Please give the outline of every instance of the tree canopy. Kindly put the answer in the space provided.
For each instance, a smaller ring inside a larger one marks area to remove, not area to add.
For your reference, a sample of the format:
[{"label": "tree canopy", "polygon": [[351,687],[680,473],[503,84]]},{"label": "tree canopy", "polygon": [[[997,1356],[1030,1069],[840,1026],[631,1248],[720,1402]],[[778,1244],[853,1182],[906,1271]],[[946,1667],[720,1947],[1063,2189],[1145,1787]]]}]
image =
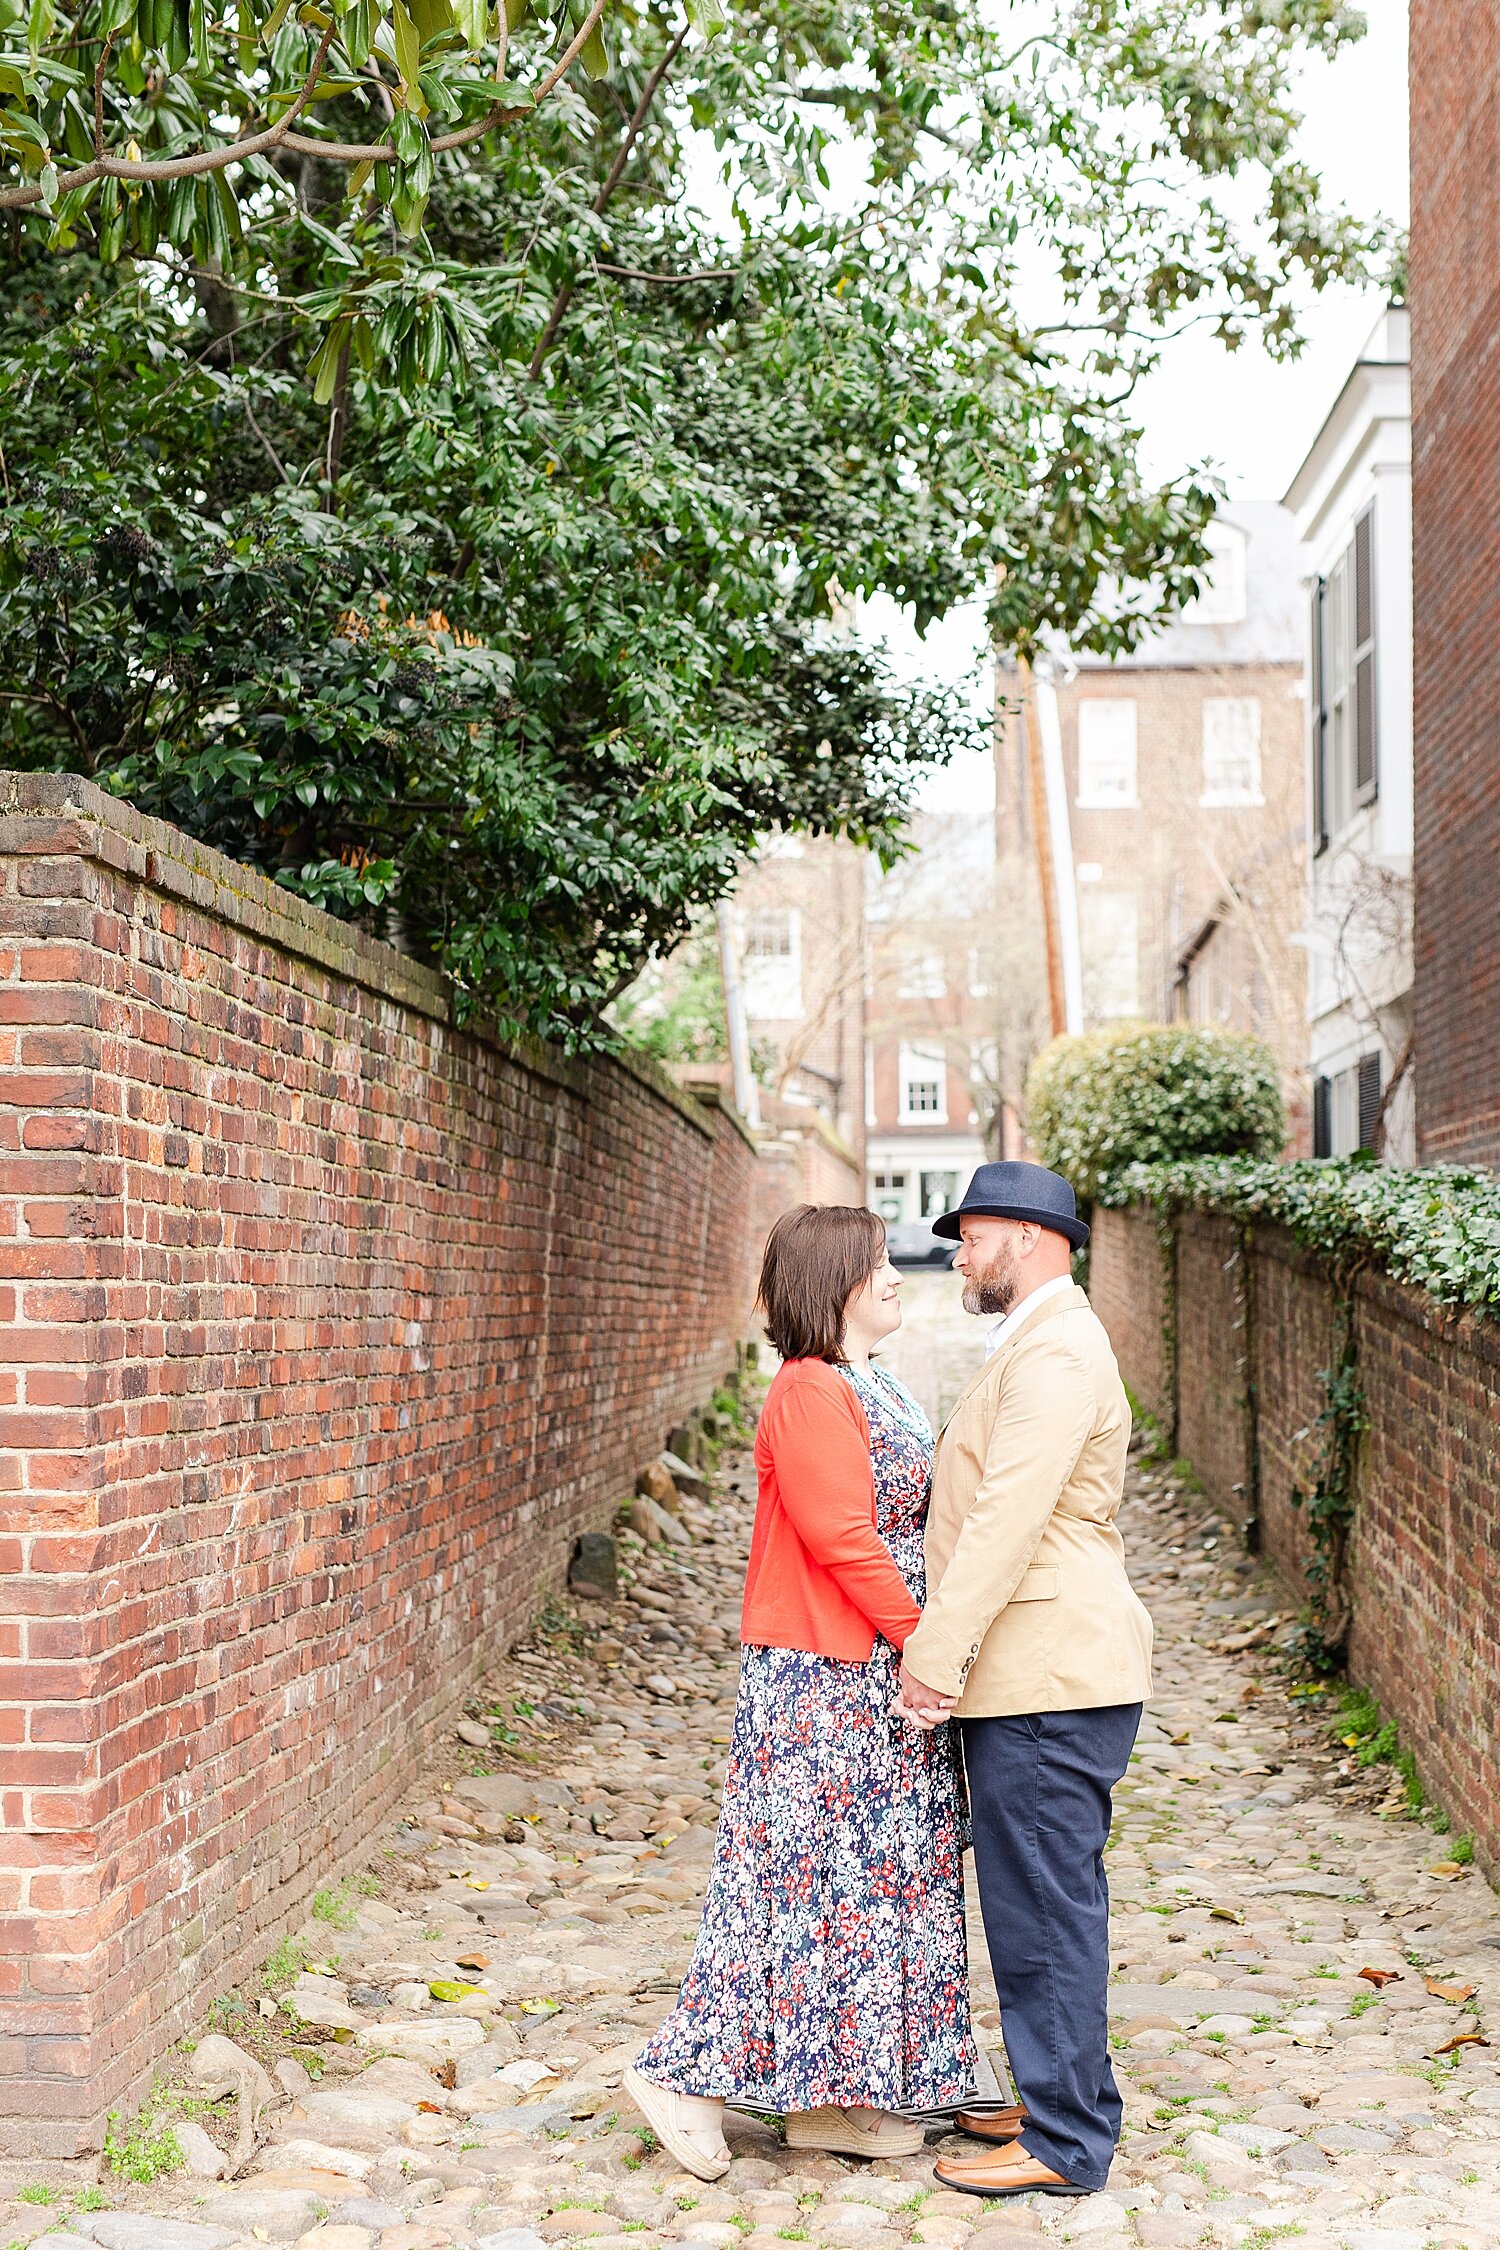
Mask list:
[{"label": "tree canopy", "polygon": [[886,593],[926,620],[987,589],[998,639],[1024,649],[1050,628],[1098,650],[1122,649],[1195,587],[1213,490],[1192,475],[1152,488],[1138,471],[1130,391],[1176,324],[1195,318],[1293,350],[1297,293],[1366,269],[1380,237],[1324,205],[1297,151],[1289,84],[1301,58],[1357,36],[1359,17],[1333,0],[1090,0],[1074,10],[989,10],[962,0],[782,0],[714,21],[652,2],[495,13],[478,0],[83,1],[0,0],[0,202],[11,213],[0,317],[0,753],[10,764],[81,771],[433,958],[507,1029],[585,1041],[650,950],[672,943],[771,825],[806,825],[894,851],[915,777],[969,736],[958,700],[901,686],[846,624],[856,598]]}]

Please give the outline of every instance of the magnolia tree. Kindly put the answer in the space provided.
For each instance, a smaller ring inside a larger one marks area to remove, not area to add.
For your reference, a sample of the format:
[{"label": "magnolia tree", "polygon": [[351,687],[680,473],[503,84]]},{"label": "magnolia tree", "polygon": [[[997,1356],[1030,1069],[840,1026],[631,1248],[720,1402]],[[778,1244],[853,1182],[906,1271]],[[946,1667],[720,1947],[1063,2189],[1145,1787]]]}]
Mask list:
[{"label": "magnolia tree", "polygon": [[907,688],[834,621],[881,592],[928,620],[984,589],[999,642],[1023,650],[1051,628],[1100,651],[1124,650],[1195,586],[1214,492],[1196,476],[1152,486],[1138,472],[1131,388],[1184,322],[1294,350],[1297,297],[1384,257],[1381,233],[1326,207],[1296,147],[1293,74],[1361,29],[1335,0],[1252,0],[1232,11],[1160,0],[1001,10],[963,0],[782,0],[716,17],[649,0],[492,9],[480,0],[101,0],[0,0],[0,196],[10,227],[0,291],[0,754],[8,764],[78,770],[431,957],[506,1027],[586,1042],[644,959],[679,936],[770,826],[806,826],[895,851],[915,776],[971,736],[960,700]]}]

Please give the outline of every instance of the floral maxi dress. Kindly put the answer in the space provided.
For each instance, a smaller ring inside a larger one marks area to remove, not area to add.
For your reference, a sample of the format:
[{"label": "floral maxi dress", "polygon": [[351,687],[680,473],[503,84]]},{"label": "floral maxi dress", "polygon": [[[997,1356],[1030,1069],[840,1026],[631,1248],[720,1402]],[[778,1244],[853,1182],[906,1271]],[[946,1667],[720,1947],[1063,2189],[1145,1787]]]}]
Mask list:
[{"label": "floral maxi dress", "polygon": [[[971,2090],[975,2060],[969,2009],[963,1883],[964,1817],[950,1728],[922,1733],[888,1712],[896,1687],[896,1652],[879,1636],[869,1661],[858,1663],[775,1647],[745,1646],[714,1863],[695,1952],[674,2010],[637,2060],[643,2077],[682,2093],[724,2098],[782,2115],[831,2105],[924,2109],[953,2104]],[[842,1369],[858,1394],[870,1431],[879,1530],[918,1604],[926,1599],[922,1540],[934,1442],[925,1416],[907,1391],[882,1369]]]}]

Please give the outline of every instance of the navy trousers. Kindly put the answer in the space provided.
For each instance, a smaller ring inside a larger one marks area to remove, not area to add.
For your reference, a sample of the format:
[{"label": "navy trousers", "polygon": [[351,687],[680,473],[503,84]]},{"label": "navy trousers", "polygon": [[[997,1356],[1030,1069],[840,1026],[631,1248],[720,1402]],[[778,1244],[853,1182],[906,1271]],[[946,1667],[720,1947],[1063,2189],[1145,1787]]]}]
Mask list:
[{"label": "navy trousers", "polygon": [[1092,2191],[1104,2187],[1119,2133],[1121,2104],[1109,2057],[1107,2027],[1108,1895],[1102,1855],[1111,1822],[1111,1791],[1126,1769],[1143,1708],[1138,1704],[962,1721],[962,1735],[973,1821],[975,1864],[988,1949],[1000,2003],[1005,2049],[1019,2097],[1030,2114],[1022,2138],[1026,2151],[1076,2185]]}]

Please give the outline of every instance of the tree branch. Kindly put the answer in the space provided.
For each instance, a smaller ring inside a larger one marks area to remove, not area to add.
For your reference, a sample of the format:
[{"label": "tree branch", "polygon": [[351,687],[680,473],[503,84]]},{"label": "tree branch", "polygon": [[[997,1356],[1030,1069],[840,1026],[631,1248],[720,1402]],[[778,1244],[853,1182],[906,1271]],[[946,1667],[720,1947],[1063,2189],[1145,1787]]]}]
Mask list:
[{"label": "tree branch", "polygon": [[[305,82],[282,119],[261,133],[177,158],[133,161],[98,152],[91,163],[58,176],[58,196],[105,176],[150,183],[217,172],[279,147],[349,164],[398,161],[393,143],[354,144],[329,141],[293,132],[290,128],[310,102],[337,26],[331,22],[322,38]],[[431,139],[433,153],[443,153],[481,139],[501,123],[513,122],[529,114],[553,89],[574,62],[603,15],[606,0],[593,0],[585,19],[561,57],[536,88],[526,108],[497,104],[479,121]],[[27,208],[43,200],[39,183],[0,190],[0,209]],[[96,126],[102,134],[102,75],[96,77]],[[503,28],[499,45],[499,68],[503,68],[508,49],[508,34]]]},{"label": "tree branch", "polygon": [[734,278],[740,269],[734,268],[702,269],[685,273],[663,273],[605,263],[596,260],[593,267],[597,273],[615,278],[667,285],[691,283]]},{"label": "tree branch", "polygon": [[[648,77],[614,162],[591,206],[595,215],[602,214],[617,188],[660,85],[684,44],[690,25],[685,21]],[[528,372],[529,381],[537,381],[571,302],[575,284],[567,281],[557,290],[546,324],[538,340]]]}]

